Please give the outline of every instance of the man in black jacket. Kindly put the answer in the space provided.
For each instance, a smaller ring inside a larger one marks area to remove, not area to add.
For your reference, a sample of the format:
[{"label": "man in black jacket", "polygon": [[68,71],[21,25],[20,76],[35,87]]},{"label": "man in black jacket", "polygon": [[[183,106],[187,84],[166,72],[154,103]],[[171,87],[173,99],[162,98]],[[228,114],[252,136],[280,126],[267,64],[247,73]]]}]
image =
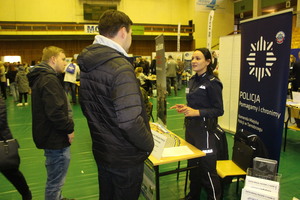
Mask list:
[{"label": "man in black jacket", "polygon": [[128,16],[123,12],[112,10],[108,10],[101,16],[99,24],[99,31],[100,35],[95,36],[94,44],[89,46],[82,51],[77,60],[81,70],[79,98],[82,110],[87,119],[93,144],[92,149],[98,168],[98,175],[100,195],[101,200],[121,199],[130,200],[138,199],[140,192],[143,175],[143,163],[152,151],[154,144],[140,90],[134,73],[132,64],[129,61],[127,52],[131,44],[131,28],[132,22]]},{"label": "man in black jacket", "polygon": [[33,138],[37,148],[44,149],[44,154],[46,158],[47,179],[45,195],[45,200],[57,200],[62,199],[61,189],[64,184],[70,160],[70,146],[74,137],[74,125],[71,114],[71,108],[61,82],[58,77],[59,73],[63,72],[66,65],[65,56],[63,49],[54,46],[50,46],[43,49],[42,63],[34,67],[31,72],[27,75],[29,80],[30,86],[32,90],[32,128]]}]

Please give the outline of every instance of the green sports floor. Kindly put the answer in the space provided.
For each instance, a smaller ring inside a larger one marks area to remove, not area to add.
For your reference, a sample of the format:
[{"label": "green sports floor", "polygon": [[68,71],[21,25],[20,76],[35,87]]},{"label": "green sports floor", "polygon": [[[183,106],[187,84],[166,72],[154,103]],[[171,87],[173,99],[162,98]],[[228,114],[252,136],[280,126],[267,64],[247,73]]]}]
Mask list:
[{"label": "green sports floor", "polygon": [[[63,188],[63,195],[68,198],[74,198],[77,200],[98,200],[98,194],[97,169],[92,155],[91,148],[91,140],[86,120],[81,111],[79,104],[73,106],[75,126],[75,140],[71,147],[72,157],[65,185]],[[19,151],[21,158],[21,164],[20,168],[26,179],[32,192],[34,200],[43,200],[46,177],[46,171],[44,165],[44,160],[43,151],[36,148],[33,142],[31,134],[31,112],[30,95],[29,98],[29,106],[23,107],[17,107],[10,95],[6,101],[7,105],[9,125],[14,136],[19,142],[21,147]],[[286,152],[281,152],[279,171],[282,176],[280,184],[280,200],[290,200],[294,197],[300,198],[300,132],[289,130],[288,133]],[[185,171],[179,175],[179,180],[176,179],[176,174],[165,176],[160,178],[161,192],[161,200],[176,200],[182,198],[184,194]],[[176,111],[167,109],[167,125],[168,129],[184,138],[183,116],[176,113]],[[21,197],[12,185],[0,173],[0,200],[20,200]],[[235,193],[236,182],[233,182],[226,187],[224,193],[224,199],[229,200],[236,200],[240,199],[240,194]],[[167,100],[167,107],[179,103],[185,103],[185,99],[184,88],[178,92],[178,97],[169,96]],[[177,163],[160,166],[160,171],[171,170],[177,168]],[[233,140],[233,135],[227,133],[227,139],[229,147],[229,154],[231,156]],[[150,98],[154,105],[153,117],[156,117],[156,98]],[[140,200],[146,199],[141,196]],[[244,186],[242,182],[240,189]],[[201,197],[205,197],[204,193]]]}]

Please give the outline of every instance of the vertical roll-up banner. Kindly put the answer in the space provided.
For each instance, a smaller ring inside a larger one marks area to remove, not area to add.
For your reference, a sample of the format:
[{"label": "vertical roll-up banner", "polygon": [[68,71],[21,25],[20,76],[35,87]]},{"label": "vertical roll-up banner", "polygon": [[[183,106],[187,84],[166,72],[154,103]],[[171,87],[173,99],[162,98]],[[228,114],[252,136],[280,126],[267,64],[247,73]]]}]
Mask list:
[{"label": "vertical roll-up banner", "polygon": [[241,55],[240,90],[239,97],[237,130],[244,129],[259,136],[267,147],[270,158],[279,161],[280,155],[284,119],[287,91],[289,68],[289,58],[291,42],[292,20],[292,10],[287,10],[270,15],[266,15],[258,18],[241,22]]},{"label": "vertical roll-up banner", "polygon": [[207,47],[210,51],[211,50],[212,36],[213,21],[214,17],[214,10],[211,10],[208,17],[208,21],[207,34]]},{"label": "vertical roll-up banner", "polygon": [[157,111],[158,123],[159,123],[166,126],[166,78],[165,59],[165,57],[164,36],[161,34],[155,38],[156,46],[156,75],[157,81],[156,79],[157,89]]},{"label": "vertical roll-up banner", "polygon": [[179,22],[178,26],[177,39],[177,52],[180,52],[180,39],[181,29],[181,25]]}]

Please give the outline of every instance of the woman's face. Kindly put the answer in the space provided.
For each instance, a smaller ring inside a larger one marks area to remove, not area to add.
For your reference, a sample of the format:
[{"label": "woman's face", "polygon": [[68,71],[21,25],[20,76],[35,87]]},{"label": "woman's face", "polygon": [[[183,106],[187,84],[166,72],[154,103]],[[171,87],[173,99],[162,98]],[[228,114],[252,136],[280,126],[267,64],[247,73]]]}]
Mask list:
[{"label": "woman's face", "polygon": [[206,60],[202,52],[197,50],[197,51],[194,52],[192,56],[192,60],[191,62],[193,71],[194,71],[199,75],[201,75],[207,71],[207,67],[210,63],[210,59]]}]

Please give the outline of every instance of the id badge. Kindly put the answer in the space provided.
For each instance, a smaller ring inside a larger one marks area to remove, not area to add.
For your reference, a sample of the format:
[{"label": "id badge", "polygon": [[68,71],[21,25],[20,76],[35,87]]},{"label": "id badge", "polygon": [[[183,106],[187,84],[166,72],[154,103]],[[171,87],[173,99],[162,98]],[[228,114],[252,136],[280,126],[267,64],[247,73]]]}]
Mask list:
[{"label": "id badge", "polygon": [[189,94],[189,88],[186,88],[185,91],[186,94]]}]

